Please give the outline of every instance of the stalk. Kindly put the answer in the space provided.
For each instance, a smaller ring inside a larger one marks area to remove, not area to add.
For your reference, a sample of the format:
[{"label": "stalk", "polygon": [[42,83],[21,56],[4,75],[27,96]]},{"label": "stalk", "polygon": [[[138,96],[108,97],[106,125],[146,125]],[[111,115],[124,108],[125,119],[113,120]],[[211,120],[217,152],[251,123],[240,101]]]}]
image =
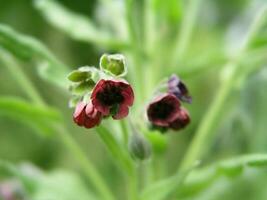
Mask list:
[{"label": "stalk", "polygon": [[238,80],[239,75],[244,75],[241,73],[239,73],[240,67],[240,62],[244,56],[251,42],[263,24],[264,20],[266,19],[267,7],[264,7],[255,18],[254,22],[251,27],[243,44],[243,47],[241,48],[237,57],[235,60],[229,62],[225,67],[230,70],[228,76],[221,85],[215,98],[208,111],[204,117],[197,131],[195,136],[192,141],[187,152],[181,165],[182,170],[187,168],[191,166],[196,160],[200,158],[204,150],[208,145],[216,133],[212,128],[218,124],[220,117],[220,113],[223,111],[225,103],[228,97],[233,89],[235,85],[235,80]]},{"label": "stalk", "polygon": [[[63,143],[67,148],[73,155],[79,163],[84,172],[88,179],[92,182],[96,189],[102,197],[106,200],[115,200],[109,188],[104,181],[99,173],[86,156],[74,139],[68,132],[64,126],[64,125],[53,124],[52,126],[61,138]],[[1,52],[1,58],[5,63],[8,67],[13,76],[18,83],[23,89],[23,90],[31,99],[35,103],[39,105],[46,105],[36,89],[16,63],[12,61],[12,59],[5,51]]]}]

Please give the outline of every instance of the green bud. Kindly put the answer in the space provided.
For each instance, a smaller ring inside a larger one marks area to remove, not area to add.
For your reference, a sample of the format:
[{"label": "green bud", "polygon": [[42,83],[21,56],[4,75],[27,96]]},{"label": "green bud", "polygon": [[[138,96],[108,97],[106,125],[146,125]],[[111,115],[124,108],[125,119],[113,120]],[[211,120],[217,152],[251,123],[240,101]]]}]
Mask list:
[{"label": "green bud", "polygon": [[150,144],[143,135],[140,134],[135,131],[134,131],[129,139],[129,143],[128,146],[131,156],[135,159],[139,160],[143,160],[148,159],[151,155],[151,146]]},{"label": "green bud", "polygon": [[100,59],[100,69],[105,72],[112,75],[113,76],[125,76],[127,73],[127,68],[125,62],[125,58],[123,55],[119,54],[115,54],[107,55],[109,54],[104,54]]}]

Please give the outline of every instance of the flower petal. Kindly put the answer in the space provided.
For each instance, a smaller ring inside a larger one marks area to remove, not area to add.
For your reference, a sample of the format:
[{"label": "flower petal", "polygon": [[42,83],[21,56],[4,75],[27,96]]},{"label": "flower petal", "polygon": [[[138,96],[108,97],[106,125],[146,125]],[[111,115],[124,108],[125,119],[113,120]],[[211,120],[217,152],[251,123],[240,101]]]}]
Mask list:
[{"label": "flower petal", "polygon": [[129,112],[129,110],[128,106],[120,106],[118,111],[116,115],[112,116],[113,119],[121,119],[127,116]]}]

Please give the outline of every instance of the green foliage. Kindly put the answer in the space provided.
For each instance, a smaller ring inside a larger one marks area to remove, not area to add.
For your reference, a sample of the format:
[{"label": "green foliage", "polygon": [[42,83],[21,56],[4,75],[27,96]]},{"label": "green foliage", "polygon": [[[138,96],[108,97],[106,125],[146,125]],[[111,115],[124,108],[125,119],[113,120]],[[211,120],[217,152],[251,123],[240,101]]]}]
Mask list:
[{"label": "green foliage", "polygon": [[74,13],[69,10],[54,0],[35,0],[35,6],[41,13],[47,21],[55,27],[62,31],[72,38],[81,41],[93,43],[98,45],[102,45],[109,48],[116,49],[126,45],[120,41],[122,40],[117,39],[112,35],[106,31],[103,31],[99,28],[88,18],[79,14]]},{"label": "green foliage", "polygon": [[78,175],[72,172],[65,170],[58,170],[46,173],[44,173],[35,167],[31,165],[24,165],[17,167],[7,162],[0,161],[0,170],[1,168],[12,176],[17,178],[21,183],[29,199],[36,200],[41,200],[45,199],[54,200],[71,200],[75,199],[79,200],[92,199],[92,200],[97,199],[86,187],[85,184]]},{"label": "green foliage", "polygon": [[255,168],[260,167],[267,167],[267,154],[251,154],[251,155],[247,155],[234,158],[222,161],[218,161],[218,162],[210,165],[201,169],[197,169],[190,173],[188,177],[185,180],[184,184],[178,190],[179,198],[184,197],[189,197],[197,195],[200,192],[204,190],[214,183],[222,176],[225,176],[230,178],[234,178],[237,176],[241,176],[246,167],[251,167]]},{"label": "green foliage", "polygon": [[51,52],[41,43],[37,40],[32,37],[26,36],[21,34],[17,32],[11,28],[5,25],[0,24],[0,45],[4,48],[9,51],[17,57],[24,60],[30,61],[35,58],[38,62],[38,71],[41,77],[50,82],[64,88],[66,87],[66,83],[67,67],[57,60]]},{"label": "green foliage", "polygon": [[53,128],[51,127],[53,124],[61,122],[61,116],[55,109],[45,106],[36,106],[21,99],[16,97],[2,97],[4,96],[0,97],[0,115],[3,116],[7,116],[17,121],[19,121],[26,124],[35,129],[39,133],[43,136],[48,136],[54,133]]}]

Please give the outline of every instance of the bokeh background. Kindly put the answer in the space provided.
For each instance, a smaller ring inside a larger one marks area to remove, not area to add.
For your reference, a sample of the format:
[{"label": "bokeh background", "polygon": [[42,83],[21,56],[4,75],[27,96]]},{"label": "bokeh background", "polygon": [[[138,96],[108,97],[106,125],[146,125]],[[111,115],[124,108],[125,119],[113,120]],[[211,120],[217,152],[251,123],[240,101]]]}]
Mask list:
[{"label": "bokeh background", "polygon": [[[221,78],[228,75],[221,73],[222,68],[235,54],[247,32],[249,26],[261,7],[266,6],[266,1],[242,0],[204,0],[200,3],[197,21],[185,55],[182,62],[175,67],[172,72],[178,74],[186,83],[193,97],[193,104],[186,107],[190,110],[192,122],[188,128],[178,133],[171,133],[166,136],[167,144],[166,151],[159,155],[160,161],[166,164],[156,163],[159,176],[171,175],[180,163],[192,139],[197,128],[218,90]],[[267,119],[267,91],[267,69],[266,65],[267,45],[267,37],[266,30],[262,30],[253,43],[251,53],[244,57],[242,72],[246,65],[253,65],[257,66],[245,80],[240,80],[232,91],[219,120],[214,126],[215,136],[208,144],[209,148],[203,159],[203,163],[211,163],[220,159],[248,153],[265,153],[267,149],[266,123]],[[7,25],[24,34],[36,38],[45,44],[54,55],[71,69],[86,65],[98,65],[99,58],[105,52],[120,52],[119,48],[107,48],[93,42],[86,42],[75,40],[48,22],[30,0],[0,0],[0,23]],[[44,137],[34,128],[5,115],[0,115],[0,159],[9,161],[18,165],[25,162],[30,163],[47,172],[60,168],[68,169],[80,173],[72,156],[61,143],[57,137]],[[46,102],[50,105],[61,110],[64,114],[64,119],[70,132],[82,148],[101,172],[109,181],[113,190],[118,194],[119,198],[124,198],[124,192],[120,190],[124,184],[122,175],[111,159],[105,147],[94,132],[76,127],[72,122],[72,109],[68,108],[69,94],[38,76],[34,65],[27,62],[16,60],[21,68],[25,72]],[[188,199],[224,199],[265,200],[267,196],[266,190],[267,182],[266,167],[259,170],[249,169],[241,176],[232,179],[222,178],[213,184],[207,189]],[[186,11],[186,6],[182,7],[179,13],[166,3],[155,0],[155,8],[158,19],[158,31],[155,35],[160,34],[165,42],[164,46],[158,46],[158,58],[163,66],[165,55],[172,53],[172,39],[180,29],[181,17]],[[119,0],[111,2],[104,10],[101,5],[106,1],[84,0],[57,0],[61,5],[74,12],[88,17],[103,30],[108,29],[107,14],[106,9],[110,6],[115,6],[118,12],[122,12]],[[0,63],[0,95],[20,97],[27,100],[28,98],[10,74],[9,70]],[[118,21],[117,26],[122,31],[119,37],[123,39],[126,28]],[[159,73],[154,85],[169,74]],[[4,181],[9,177],[3,172],[0,177]],[[130,82],[135,83],[135,79],[129,76]],[[135,70],[129,62],[130,72]],[[187,5],[186,1],[180,5]],[[145,58],[144,62],[148,62]]]}]

